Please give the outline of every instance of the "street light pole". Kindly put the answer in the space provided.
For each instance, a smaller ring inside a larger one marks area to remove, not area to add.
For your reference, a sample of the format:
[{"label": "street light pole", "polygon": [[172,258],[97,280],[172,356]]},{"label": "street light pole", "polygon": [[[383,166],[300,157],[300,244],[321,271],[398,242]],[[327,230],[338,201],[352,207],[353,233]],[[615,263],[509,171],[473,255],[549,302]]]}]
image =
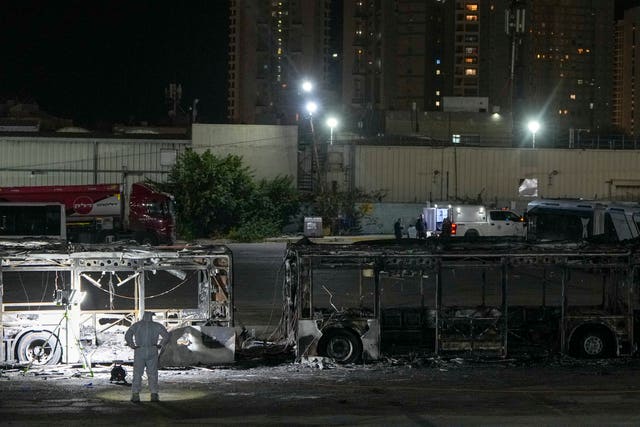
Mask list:
[{"label": "street light pole", "polygon": [[321,175],[320,171],[319,156],[316,136],[314,126],[313,119],[313,115],[317,110],[317,104],[312,101],[308,101],[305,107],[309,115],[310,128],[312,140],[313,152],[314,161],[316,169],[316,182],[318,187],[322,188]]},{"label": "street light pole", "polygon": [[536,120],[530,120],[527,125],[529,130],[532,134],[532,148],[536,149],[535,148],[535,137],[536,133],[540,128],[540,123]]},{"label": "street light pole", "polygon": [[327,125],[330,129],[330,143],[332,146],[333,142],[333,135],[334,129],[338,124],[338,122],[336,118],[334,117],[329,117],[326,122]]}]

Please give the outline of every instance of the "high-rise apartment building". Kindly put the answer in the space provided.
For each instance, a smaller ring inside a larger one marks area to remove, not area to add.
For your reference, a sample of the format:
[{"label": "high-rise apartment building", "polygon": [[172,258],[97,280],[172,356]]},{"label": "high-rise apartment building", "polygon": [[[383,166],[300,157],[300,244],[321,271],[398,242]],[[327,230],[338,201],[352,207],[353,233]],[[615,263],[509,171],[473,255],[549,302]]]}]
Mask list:
[{"label": "high-rise apartment building", "polygon": [[610,130],[611,120],[612,69],[614,37],[614,1],[608,0],[527,0],[527,14],[526,33],[522,58],[522,74],[523,85],[522,98],[517,101],[522,106],[521,117],[536,117],[542,122],[544,129],[541,139],[549,145],[557,145],[566,140],[571,130],[600,132]]},{"label": "high-rise apartment building", "polygon": [[[614,2],[610,0],[350,0],[333,1],[334,7],[341,4],[340,20],[331,19],[331,0],[231,0],[229,80],[229,120],[234,123],[295,123],[300,109],[299,81],[305,77],[315,79],[327,98],[329,75],[329,23],[342,22],[342,53],[341,86],[342,93],[343,127],[374,134],[385,132],[385,115],[390,111],[410,112],[415,119],[424,112],[444,111],[444,97],[488,98],[487,112],[509,112],[505,117],[513,118],[513,129],[523,129],[522,124],[530,117],[539,118],[543,127],[538,138],[541,146],[563,145],[572,129],[579,132],[609,132],[612,124],[612,89],[615,84],[624,84],[620,91],[628,97],[620,98],[619,121],[631,121],[634,88],[628,78],[614,79]],[[625,52],[632,50],[636,19],[630,13],[621,41]],[[638,67],[632,68],[626,54],[623,72],[632,75]]]},{"label": "high-rise apartment building", "polygon": [[640,126],[639,115],[635,108],[640,105],[640,6],[626,11],[622,20],[618,21],[616,28],[616,42],[614,68],[613,109],[613,124],[620,129],[629,134],[637,137],[640,133]]},{"label": "high-rise apartment building", "polygon": [[505,0],[398,0],[394,1],[372,0],[344,0],[343,68],[343,104],[366,120],[377,111],[393,110],[442,111],[444,96],[489,97],[489,104],[503,109],[509,107],[510,38],[505,29],[505,13],[509,2]]},{"label": "high-rise apartment building", "polygon": [[296,122],[300,107],[299,87],[302,79],[311,79],[321,91],[328,78],[329,12],[330,0],[230,0],[230,29],[228,73],[228,118],[231,123],[264,124],[291,124]]}]

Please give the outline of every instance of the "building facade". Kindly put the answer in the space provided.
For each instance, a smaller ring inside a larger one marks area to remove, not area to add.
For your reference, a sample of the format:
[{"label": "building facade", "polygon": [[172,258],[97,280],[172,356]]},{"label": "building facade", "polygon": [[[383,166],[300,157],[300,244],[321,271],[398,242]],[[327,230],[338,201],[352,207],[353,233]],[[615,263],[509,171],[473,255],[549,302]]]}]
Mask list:
[{"label": "building facade", "polygon": [[527,16],[522,59],[521,78],[523,82],[520,116],[524,119],[531,116],[536,118],[543,124],[538,139],[543,146],[557,146],[559,141],[566,141],[570,131],[609,132],[611,128],[611,105],[614,35],[614,2],[610,0],[595,0],[587,2],[580,0],[528,0],[526,6]]},{"label": "building facade", "polygon": [[[628,55],[613,56],[616,39],[625,53],[631,50],[635,15],[629,14],[619,38],[615,39],[614,2],[610,0],[471,0],[318,0],[287,0],[283,1],[231,0],[229,78],[229,119],[231,123],[262,124],[298,124],[303,110],[299,88],[300,79],[309,78],[317,82],[325,105],[333,98],[327,86],[331,43],[329,25],[339,25],[342,42],[340,86],[341,131],[367,136],[389,134],[386,120],[390,112],[404,112],[411,116],[405,129],[392,128],[394,132],[431,137],[428,129],[420,128],[421,116],[429,112],[446,112],[444,98],[487,98],[487,106],[479,114],[503,114],[512,121],[512,146],[529,146],[532,138],[525,125],[531,117],[543,123],[535,142],[542,147],[571,147],[571,137],[612,133],[614,124],[631,122],[633,110],[629,94],[634,93],[623,73],[633,74]],[[611,94],[614,87],[623,96],[613,100]]]},{"label": "building facade", "polygon": [[626,133],[636,138],[640,133],[639,123],[636,119],[637,113],[635,106],[640,104],[640,6],[626,11],[623,19],[617,22],[616,29],[616,43],[614,67],[613,110],[613,124]]},{"label": "building facade", "polygon": [[235,124],[294,124],[298,118],[297,114],[301,111],[299,91],[301,80],[306,79],[314,81],[320,90],[324,89],[328,78],[329,12],[330,0],[230,0],[230,28],[228,72],[228,121]]},{"label": "building facade", "polygon": [[423,111],[443,111],[443,97],[488,97],[492,112],[509,110],[510,37],[505,30],[505,13],[509,2],[505,0],[460,0],[448,1],[400,0],[392,2],[371,0],[345,0],[343,11],[343,104],[353,115],[352,119],[360,129],[370,128],[372,134],[384,132],[383,111],[411,111],[415,118],[411,132],[420,133],[417,116]]}]

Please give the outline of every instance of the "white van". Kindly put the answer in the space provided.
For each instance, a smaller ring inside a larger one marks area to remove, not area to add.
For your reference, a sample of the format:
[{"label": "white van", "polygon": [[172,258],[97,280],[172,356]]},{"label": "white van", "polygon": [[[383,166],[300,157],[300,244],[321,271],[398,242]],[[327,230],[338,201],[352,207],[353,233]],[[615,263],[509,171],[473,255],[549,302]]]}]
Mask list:
[{"label": "white van", "polygon": [[[451,237],[457,237],[463,236],[467,237],[490,236],[511,236],[524,237],[526,234],[526,228],[524,218],[518,214],[512,211],[503,209],[487,209],[481,205],[448,205],[445,207],[425,208],[425,217],[428,225],[430,216],[436,216],[435,228],[440,231],[443,218],[447,217],[452,221]],[[432,209],[435,215],[428,215],[427,210]]]},{"label": "white van", "polygon": [[460,205],[451,207],[452,232],[451,233],[452,237],[461,236],[469,237],[486,236],[511,236],[524,237],[526,233],[524,218],[513,211],[501,209],[487,209],[483,206],[465,205]]}]

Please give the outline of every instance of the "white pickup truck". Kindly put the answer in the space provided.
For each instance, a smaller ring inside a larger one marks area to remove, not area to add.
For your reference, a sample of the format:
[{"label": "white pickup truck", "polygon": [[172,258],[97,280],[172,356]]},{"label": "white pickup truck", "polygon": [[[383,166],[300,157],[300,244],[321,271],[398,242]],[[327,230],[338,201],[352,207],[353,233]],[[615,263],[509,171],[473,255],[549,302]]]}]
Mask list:
[{"label": "white pickup truck", "polygon": [[452,223],[451,237],[456,237],[463,236],[467,237],[486,236],[514,236],[525,237],[526,233],[526,228],[524,218],[516,213],[508,210],[496,209],[487,209],[483,206],[467,205],[453,206],[450,209],[450,216]]}]

